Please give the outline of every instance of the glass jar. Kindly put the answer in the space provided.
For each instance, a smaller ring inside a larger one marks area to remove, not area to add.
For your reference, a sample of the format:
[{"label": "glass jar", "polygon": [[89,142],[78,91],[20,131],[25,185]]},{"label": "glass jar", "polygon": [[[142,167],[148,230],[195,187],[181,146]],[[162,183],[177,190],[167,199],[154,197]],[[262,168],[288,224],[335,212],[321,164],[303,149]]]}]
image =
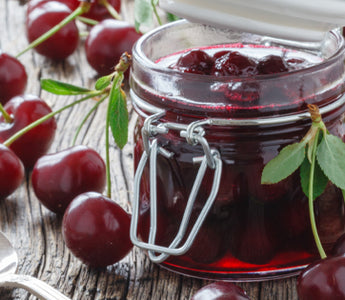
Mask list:
[{"label": "glass jar", "polygon": [[[146,250],[151,260],[168,269],[184,274],[202,278],[247,281],[287,277],[295,274],[318,257],[310,227],[307,198],[302,191],[298,171],[279,183],[272,185],[261,185],[261,173],[266,163],[276,156],[284,146],[301,140],[311,125],[307,105],[316,104],[320,109],[323,119],[331,133],[345,139],[344,114],[345,89],[344,40],[338,32],[330,32],[322,43],[307,43],[278,39],[187,22],[182,20],[164,26],[143,36],[134,47],[131,77],[131,98],[138,117],[135,133],[134,161],[136,170],[131,237],[134,244]],[[313,61],[306,68],[285,73],[250,77],[213,76],[185,73],[166,67],[166,60],[189,49],[200,48],[210,51],[225,47],[260,55],[279,52],[293,63],[306,59]],[[321,238],[328,252],[335,241],[345,231],[344,208],[341,192],[330,183],[324,194],[315,200],[315,213]]]}]

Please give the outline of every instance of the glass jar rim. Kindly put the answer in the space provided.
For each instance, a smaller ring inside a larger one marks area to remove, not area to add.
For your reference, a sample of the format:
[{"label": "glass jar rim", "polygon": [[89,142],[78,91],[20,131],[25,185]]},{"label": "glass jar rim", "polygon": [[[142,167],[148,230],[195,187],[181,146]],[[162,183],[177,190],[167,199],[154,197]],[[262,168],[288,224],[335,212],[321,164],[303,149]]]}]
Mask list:
[{"label": "glass jar rim", "polygon": [[[192,23],[184,19],[171,22],[156,28],[146,33],[138,39],[133,48],[133,55],[139,60],[143,67],[158,73],[163,73],[175,76],[184,76],[186,79],[191,78],[215,78],[219,81],[225,81],[235,79],[265,80],[276,77],[277,74],[264,74],[254,75],[249,77],[247,76],[225,75],[226,76],[207,75],[191,73],[184,73],[173,68],[163,67],[150,59],[142,50],[145,42],[160,32],[168,29],[171,27],[182,26],[186,24],[193,24],[202,26],[213,27],[210,25],[205,25]],[[319,63],[313,64],[305,68],[288,71],[280,74],[286,76],[292,76],[296,74],[306,72],[306,71],[310,72],[323,66],[324,65],[331,64],[339,58],[345,49],[345,41],[337,30],[332,30],[327,33],[334,36],[339,43],[336,51],[329,57]],[[297,41],[297,43],[308,45],[310,45],[311,49],[314,49],[321,45],[324,41],[318,42],[303,42]],[[289,40],[270,38],[271,39],[289,42]],[[256,35],[256,34],[249,33],[249,34]],[[224,29],[218,28],[222,30]]]}]

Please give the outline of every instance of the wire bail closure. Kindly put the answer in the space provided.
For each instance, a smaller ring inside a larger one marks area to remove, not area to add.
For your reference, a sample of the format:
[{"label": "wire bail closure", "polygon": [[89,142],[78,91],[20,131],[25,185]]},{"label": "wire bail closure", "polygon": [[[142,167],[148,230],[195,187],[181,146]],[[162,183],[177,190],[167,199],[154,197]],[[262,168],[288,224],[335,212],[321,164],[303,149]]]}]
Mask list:
[{"label": "wire bail closure", "polygon": [[[204,135],[205,133],[201,125],[208,124],[207,120],[194,122],[188,125],[184,125],[172,123],[158,123],[159,119],[165,115],[165,111],[161,111],[146,118],[142,130],[142,134],[144,150],[136,171],[134,179],[134,186],[133,209],[130,230],[130,236],[133,244],[148,251],[149,258],[156,263],[161,263],[171,255],[175,256],[184,254],[189,250],[207,215],[217,195],[220,183],[222,168],[222,163],[219,152],[215,149],[211,149]],[[193,159],[193,163],[200,163],[196,178],[192,187],[181,222],[179,229],[171,244],[167,247],[155,244],[157,229],[157,158],[159,154],[169,159],[175,154],[158,145],[157,134],[166,134],[170,130],[176,130],[180,131],[180,136],[185,138],[188,143],[192,145],[201,144],[205,155]],[[148,242],[141,241],[138,237],[138,228],[140,193],[140,184],[143,172],[147,163],[149,164],[150,196],[150,228]],[[194,204],[203,179],[208,167],[215,170],[212,187],[208,198],[184,243],[180,245],[186,234]]]}]

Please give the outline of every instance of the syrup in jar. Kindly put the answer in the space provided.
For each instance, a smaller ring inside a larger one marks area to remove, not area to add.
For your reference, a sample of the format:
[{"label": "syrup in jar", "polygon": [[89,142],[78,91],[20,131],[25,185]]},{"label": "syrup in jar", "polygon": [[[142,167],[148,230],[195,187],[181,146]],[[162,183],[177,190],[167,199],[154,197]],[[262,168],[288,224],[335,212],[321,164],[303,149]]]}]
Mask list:
[{"label": "syrup in jar", "polygon": [[[133,243],[148,251],[151,257],[164,267],[183,274],[210,279],[243,280],[258,280],[278,278],[294,275],[318,257],[310,227],[307,198],[302,191],[298,171],[277,184],[261,185],[261,174],[265,164],[276,156],[284,146],[301,140],[310,127],[307,105],[314,104],[320,107],[325,124],[331,133],[345,139],[344,114],[344,98],[345,54],[343,37],[336,32],[330,32],[322,43],[305,43],[279,39],[179,21],[160,28],[142,37],[134,48],[131,81],[131,95],[138,117],[135,133],[134,162],[137,171],[133,218],[131,232]],[[340,190],[329,183],[325,192],[315,202],[315,211],[319,233],[325,248],[330,249],[337,238],[345,231],[344,206]],[[213,194],[214,198],[195,235],[195,224],[199,222]],[[214,153],[222,167],[211,165]],[[205,172],[199,177],[202,162],[207,161]],[[191,244],[185,248],[189,235],[195,236]],[[195,196],[192,205],[189,200],[191,193]],[[218,177],[219,172],[219,187],[215,183]]]}]

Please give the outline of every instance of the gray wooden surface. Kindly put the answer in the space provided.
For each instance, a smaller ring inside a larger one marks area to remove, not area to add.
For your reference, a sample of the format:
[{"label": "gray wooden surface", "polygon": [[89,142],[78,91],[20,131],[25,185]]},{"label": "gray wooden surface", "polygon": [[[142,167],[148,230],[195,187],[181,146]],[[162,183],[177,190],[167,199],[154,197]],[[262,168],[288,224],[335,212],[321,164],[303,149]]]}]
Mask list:
[{"label": "gray wooden surface", "polygon": [[[139,300],[152,299],[190,299],[194,292],[209,282],[173,274],[152,264],[140,249],[135,249],[122,261],[104,270],[97,270],[86,267],[70,254],[63,241],[61,231],[61,219],[40,205],[31,188],[30,174],[27,174],[26,180],[16,192],[0,203],[0,228],[9,238],[18,252],[20,263],[17,273],[32,275],[45,281],[73,299],[135,299]],[[26,92],[37,95],[46,100],[54,111],[72,101],[75,97],[57,96],[51,95],[40,89],[39,78],[52,78],[92,88],[96,75],[86,62],[83,42],[81,40],[79,50],[63,62],[55,63],[31,51],[19,58],[25,66],[29,76],[29,80]],[[25,33],[25,3],[18,0],[0,0],[0,49],[14,56],[27,45]],[[121,151],[112,145],[111,150],[112,193],[114,199],[129,211],[133,188],[132,141]],[[290,279],[252,283],[239,283],[247,292],[251,299],[297,299],[295,277]],[[93,104],[84,102],[84,104],[64,112],[57,117],[58,131],[50,152],[61,150],[71,145],[76,128]],[[88,145],[98,150],[104,158],[104,123],[105,105],[102,105],[94,115],[79,137],[78,143]],[[23,290],[0,289],[0,299],[35,299]],[[135,122],[135,113],[131,110],[130,133]]]}]

